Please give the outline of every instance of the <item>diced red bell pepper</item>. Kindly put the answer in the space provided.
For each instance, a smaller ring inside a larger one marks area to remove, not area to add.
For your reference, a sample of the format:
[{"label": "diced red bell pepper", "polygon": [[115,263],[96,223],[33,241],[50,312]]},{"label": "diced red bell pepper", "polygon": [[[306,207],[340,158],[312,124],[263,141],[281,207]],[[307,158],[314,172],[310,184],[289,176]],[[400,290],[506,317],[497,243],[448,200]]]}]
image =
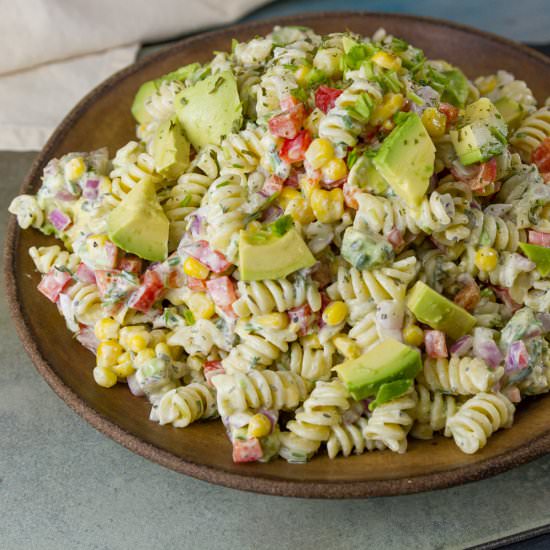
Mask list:
[{"label": "diced red bell pepper", "polygon": [[142,259],[136,256],[132,255],[127,255],[119,260],[118,269],[139,275],[141,272],[143,267],[143,263]]},{"label": "diced red bell pepper", "polygon": [[128,306],[139,311],[148,312],[156,301],[159,299],[164,289],[163,283],[157,272],[153,270],[149,270],[145,272],[143,281],[139,288],[132,293],[128,302]]},{"label": "diced red bell pepper", "polygon": [[266,197],[270,197],[278,193],[280,193],[283,187],[284,180],[276,175],[270,175],[265,181],[260,191],[260,193]]},{"label": "diced red bell pepper", "polygon": [[472,281],[467,284],[455,295],[454,300],[455,303],[468,311],[472,311],[476,307],[480,300],[480,290],[478,286],[475,281]]},{"label": "diced red bell pepper", "polygon": [[550,137],[546,137],[539,146],[534,150],[532,154],[531,161],[536,164],[538,168],[541,173],[546,173],[550,172]]},{"label": "diced red bell pepper", "polygon": [[222,253],[211,249],[208,242],[204,240],[201,240],[183,247],[183,251],[198,260],[205,265],[212,271],[215,273],[220,273],[228,269],[231,265],[231,264]]},{"label": "diced red bell pepper", "polygon": [[48,273],[43,275],[41,281],[37,287],[39,291],[51,301],[55,303],[58,300],[59,296],[63,290],[69,283],[72,279],[70,273],[58,269],[54,267]]},{"label": "diced red bell pepper", "polygon": [[343,90],[342,89],[332,88],[324,85],[320,85],[317,89],[315,93],[315,103],[316,107],[320,109],[325,114],[331,109],[335,106],[336,99],[342,94]]},{"label": "diced red bell pepper", "polygon": [[302,336],[307,335],[310,331],[312,327],[317,325],[319,316],[319,313],[314,313],[308,303],[295,308],[288,309],[288,313],[290,322],[299,325],[299,334]]},{"label": "diced red bell pepper", "polygon": [[237,299],[234,282],[231,278],[227,276],[213,278],[206,281],[206,286],[210,295],[216,306],[223,309],[232,305]]},{"label": "diced red bell pepper", "polygon": [[76,279],[80,282],[88,284],[96,284],[96,278],[94,270],[87,266],[85,263],[81,262],[78,267],[75,274]]},{"label": "diced red bell pepper", "polygon": [[545,247],[550,247],[550,233],[546,233],[537,231],[529,230],[528,233],[528,237],[529,243]]},{"label": "diced red bell pepper", "polygon": [[254,462],[260,460],[263,456],[263,451],[258,438],[250,438],[246,440],[236,439],[233,442],[233,451],[232,455],[234,463],[239,463]]},{"label": "diced red bell pepper", "polygon": [[426,352],[430,358],[444,358],[448,357],[448,352],[447,348],[445,335],[442,331],[436,330],[427,330],[424,334],[424,340]]},{"label": "diced red bell pepper", "polygon": [[439,106],[439,111],[445,115],[447,119],[447,124],[448,126],[454,123],[458,119],[459,113],[459,109],[456,107],[448,103],[441,103]]},{"label": "diced red bell pepper", "polygon": [[303,171],[300,175],[295,169],[291,169],[290,175],[289,176],[284,182],[284,186],[285,186],[298,189],[300,187],[299,182],[301,175],[303,175]]},{"label": "diced red bell pepper", "polygon": [[280,107],[283,112],[291,110],[301,103],[297,98],[291,95],[285,95],[280,101]]},{"label": "diced red bell pepper", "polygon": [[284,106],[287,108],[281,113],[271,118],[268,122],[269,129],[272,135],[279,137],[290,139],[294,138],[298,133],[302,126],[306,115],[304,103],[298,102],[289,106],[285,101]]},{"label": "diced red bell pepper", "polygon": [[205,280],[196,278],[195,277],[187,276],[187,286],[191,291],[205,292],[207,291],[206,282]]},{"label": "diced red bell pepper", "polygon": [[286,139],[282,145],[279,154],[282,160],[290,164],[303,161],[305,157],[305,154],[312,140],[311,133],[307,130],[302,130],[292,139]]},{"label": "diced red bell pepper", "polygon": [[204,365],[203,369],[207,384],[212,387],[211,379],[215,376],[223,373],[224,375],[225,371],[220,361],[207,361]]}]

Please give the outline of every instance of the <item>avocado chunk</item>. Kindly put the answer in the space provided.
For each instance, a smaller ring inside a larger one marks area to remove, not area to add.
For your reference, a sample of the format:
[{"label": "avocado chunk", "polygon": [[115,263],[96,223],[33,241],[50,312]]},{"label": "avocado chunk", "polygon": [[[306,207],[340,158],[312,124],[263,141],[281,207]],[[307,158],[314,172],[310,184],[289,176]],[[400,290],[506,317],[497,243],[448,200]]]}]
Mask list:
[{"label": "avocado chunk", "polygon": [[155,133],[152,143],[152,153],[156,170],[165,177],[172,179],[176,178],[184,172],[189,166],[190,145],[179,122],[175,118],[167,121],[160,124]]},{"label": "avocado chunk", "polygon": [[133,188],[110,214],[107,221],[108,225],[108,236],[117,246],[128,252],[150,261],[161,261],[166,258],[168,249],[169,221],[159,203],[153,182],[148,177],[137,183]]},{"label": "avocado chunk", "polygon": [[353,227],[349,227],[345,230],[342,241],[341,252],[344,259],[354,266],[357,270],[369,270],[386,265],[392,261],[395,256],[393,248],[388,241],[381,236],[374,234],[361,231]]},{"label": "avocado chunk", "polygon": [[488,161],[491,157],[501,154],[506,147],[508,130],[504,118],[488,98],[480,98],[479,100],[467,106],[461,126],[455,130],[451,130],[450,135],[454,148],[462,164],[466,166],[475,163]]},{"label": "avocado chunk", "polygon": [[369,404],[369,410],[373,410],[380,405],[393,400],[404,394],[413,384],[413,379],[402,379],[382,384],[377,391],[375,400]]},{"label": "avocado chunk", "polygon": [[249,234],[244,230],[240,232],[239,247],[239,267],[241,280],[247,281],[282,278],[297,270],[309,267],[315,264],[316,260],[303,240],[293,227],[282,236],[273,236],[260,243],[254,238],[254,234]]},{"label": "avocado chunk", "polygon": [[238,92],[236,80],[232,72],[226,71],[208,77],[185,89],[176,96],[175,102],[177,116],[188,138],[193,146],[198,149],[208,144],[219,144],[225,136],[238,130],[242,123],[242,107]]},{"label": "avocado chunk", "polygon": [[538,245],[523,243],[518,244],[527,257],[536,264],[537,269],[544,278],[550,274],[550,248]]},{"label": "avocado chunk", "polygon": [[350,171],[348,177],[348,184],[351,186],[357,187],[369,193],[372,193],[380,195],[386,192],[388,184],[378,172],[374,166],[371,158],[366,155],[362,155],[356,161]]},{"label": "avocado chunk", "polygon": [[131,109],[132,114],[139,124],[144,124],[149,122],[153,119],[145,107],[146,103],[153,94],[157,92],[161,83],[165,81],[184,80],[196,71],[200,67],[200,63],[193,63],[188,65],[181,67],[174,71],[166,74],[156,79],[148,81],[142,84],[138,90],[134,99]]},{"label": "avocado chunk", "polygon": [[428,190],[430,179],[434,171],[435,147],[420,118],[416,113],[407,113],[385,140],[373,160],[374,165],[380,174],[389,184],[395,192],[399,196],[411,207],[418,207]]},{"label": "avocado chunk", "polygon": [[495,101],[494,105],[502,116],[504,120],[509,127],[513,127],[517,126],[523,116],[524,111],[521,105],[516,101],[508,97],[504,96]]},{"label": "avocado chunk", "polygon": [[421,281],[418,281],[410,291],[407,298],[407,305],[410,310],[418,320],[434,329],[443,331],[452,338],[456,340],[465,334],[470,332],[476,324],[476,319],[464,309],[440,294]]},{"label": "avocado chunk", "polygon": [[468,80],[462,71],[455,67],[442,73],[447,80],[446,86],[442,95],[442,100],[458,107],[463,107],[467,101],[470,90]]},{"label": "avocado chunk", "polygon": [[141,85],[136,94],[130,111],[138,123],[142,124],[146,124],[153,119],[145,107],[147,101],[158,89],[158,84],[156,80],[146,82]]},{"label": "avocado chunk", "polygon": [[[422,367],[421,357],[418,349],[409,347],[394,339],[390,338],[381,342],[359,357],[344,362],[334,368],[340,378],[354,399],[360,400],[377,395],[382,386],[398,380],[406,380],[410,382],[418,373]],[[381,394],[381,399],[391,400],[404,384],[386,387]]]}]

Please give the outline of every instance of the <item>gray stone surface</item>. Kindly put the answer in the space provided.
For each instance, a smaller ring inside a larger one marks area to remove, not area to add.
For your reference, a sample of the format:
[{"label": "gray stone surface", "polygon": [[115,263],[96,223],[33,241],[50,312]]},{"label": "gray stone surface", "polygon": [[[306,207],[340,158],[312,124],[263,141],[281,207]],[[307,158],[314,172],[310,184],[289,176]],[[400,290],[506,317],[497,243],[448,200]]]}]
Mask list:
[{"label": "gray stone surface", "polygon": [[[349,501],[300,500],[251,494],[215,486],[174,473],[135,455],[94,430],[67,407],[50,389],[34,369],[17,337],[7,313],[5,297],[2,292],[0,303],[0,550],[63,550],[179,548],[183,549],[254,548],[338,549],[367,547],[379,549],[410,549],[462,548],[545,524],[550,518],[550,456],[491,479],[451,489],[411,496]],[[33,158],[33,153],[20,154],[0,152],[0,227],[2,243],[8,214],[6,210]]]}]

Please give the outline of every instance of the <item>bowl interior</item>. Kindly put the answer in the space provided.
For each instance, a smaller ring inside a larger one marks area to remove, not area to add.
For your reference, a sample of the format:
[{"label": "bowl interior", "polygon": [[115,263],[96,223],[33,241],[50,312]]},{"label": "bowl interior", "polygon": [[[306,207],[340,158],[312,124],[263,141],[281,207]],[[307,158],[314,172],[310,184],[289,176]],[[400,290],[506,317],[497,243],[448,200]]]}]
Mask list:
[{"label": "bowl interior", "polygon": [[[93,357],[71,337],[55,307],[35,290],[39,279],[27,251],[29,247],[52,244],[52,240],[34,231],[19,232],[12,220],[7,242],[6,275],[11,310],[20,335],[38,369],[57,393],[94,426],[136,452],[176,470],[210,481],[244,489],[295,496],[341,497],[405,493],[446,486],[490,475],[546,452],[550,444],[548,421],[550,417],[550,398],[534,399],[520,405],[513,429],[497,432],[483,451],[473,456],[462,454],[450,439],[438,438],[428,442],[411,440],[406,455],[378,452],[332,461],[321,455],[305,466],[288,465],[281,459],[268,464],[234,465],[231,459],[231,449],[220,422],[197,423],[184,430],[161,426],[148,420],[149,406],[144,399],[133,397],[124,385],[107,390],[97,386],[92,379]],[[242,25],[191,38],[148,58],[109,79],[78,104],[56,131],[37,160],[24,186],[25,191],[37,190],[42,169],[48,159],[72,151],[85,151],[107,145],[111,154],[134,136],[134,122],[130,113],[131,102],[140,83],[191,62],[209,60],[212,51],[229,49],[233,37],[243,40],[269,32],[273,25],[273,21]],[[419,18],[392,15],[331,13],[276,20],[281,23],[308,25],[321,34],[349,29],[369,36],[380,27],[424,49],[428,56],[445,59],[460,66],[470,78],[504,68],[527,82],[540,102],[547,96],[550,79],[550,63],[541,56],[504,40],[458,26]]]}]

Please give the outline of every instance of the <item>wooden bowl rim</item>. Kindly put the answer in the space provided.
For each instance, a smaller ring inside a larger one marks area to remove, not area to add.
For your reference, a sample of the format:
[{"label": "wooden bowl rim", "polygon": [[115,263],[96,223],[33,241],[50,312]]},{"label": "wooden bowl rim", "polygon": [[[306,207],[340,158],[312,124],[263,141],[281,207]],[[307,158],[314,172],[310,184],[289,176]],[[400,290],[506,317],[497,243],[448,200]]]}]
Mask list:
[{"label": "wooden bowl rim", "polygon": [[[42,354],[27,325],[27,313],[22,309],[18,296],[17,275],[15,271],[16,248],[19,232],[15,217],[11,215],[8,225],[4,253],[5,286],[9,310],[20,338],[36,369],[58,396],[74,411],[96,429],[130,450],[150,460],[175,471],[222,486],[265,494],[307,498],[358,498],[407,494],[449,487],[486,478],[527,462],[550,452],[550,429],[527,444],[473,464],[430,474],[381,480],[361,481],[333,481],[329,479],[316,482],[288,481],[267,477],[251,477],[189,461],[148,443],[122,428],[98,412],[59,378]],[[405,20],[474,34],[522,53],[550,67],[550,58],[528,47],[505,38],[464,25],[431,17],[380,12],[352,11],[325,11],[265,19],[237,24],[207,32],[198,33],[164,48],[115,73],[92,90],[68,113],[53,133],[33,163],[21,186],[20,193],[28,192],[40,176],[43,168],[58,144],[70,131],[75,120],[92,104],[124,79],[138,71],[188,47],[193,42],[230,33],[236,35],[240,32],[253,30],[258,27],[292,24],[312,25],[319,20],[338,17],[382,17],[394,20]]]}]

